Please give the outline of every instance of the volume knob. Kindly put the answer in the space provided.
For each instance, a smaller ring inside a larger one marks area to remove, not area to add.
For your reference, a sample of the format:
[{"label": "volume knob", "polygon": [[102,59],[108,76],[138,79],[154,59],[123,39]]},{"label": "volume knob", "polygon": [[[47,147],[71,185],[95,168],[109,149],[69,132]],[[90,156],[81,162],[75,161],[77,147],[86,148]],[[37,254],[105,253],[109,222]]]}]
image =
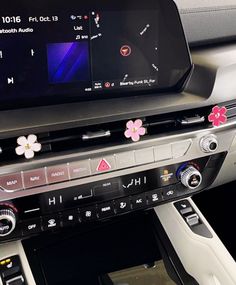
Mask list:
[{"label": "volume knob", "polygon": [[194,167],[192,166],[190,166],[183,171],[180,174],[181,181],[184,186],[192,190],[193,190],[200,186],[202,182],[202,176],[200,172]]},{"label": "volume knob", "polygon": [[202,151],[207,153],[211,153],[216,151],[218,147],[218,141],[216,136],[214,135],[208,135],[210,136],[203,137],[200,142],[200,146]]},{"label": "volume knob", "polygon": [[8,209],[3,209],[1,210],[0,211],[0,237],[4,237],[10,235],[14,230],[16,226],[16,217],[13,211],[14,210]]}]

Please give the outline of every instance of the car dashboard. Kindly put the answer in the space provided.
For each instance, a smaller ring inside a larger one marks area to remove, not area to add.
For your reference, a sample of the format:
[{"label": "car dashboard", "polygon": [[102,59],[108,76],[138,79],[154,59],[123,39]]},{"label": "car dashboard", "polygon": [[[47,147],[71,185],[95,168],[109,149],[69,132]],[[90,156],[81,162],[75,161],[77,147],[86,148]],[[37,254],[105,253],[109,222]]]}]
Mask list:
[{"label": "car dashboard", "polygon": [[[222,239],[211,209],[211,203],[215,200],[220,205],[224,189],[234,187],[236,158],[236,119],[235,78],[236,70],[235,17],[236,1],[201,1],[197,2],[164,0],[133,1],[106,3],[94,1],[59,3],[53,0],[33,4],[26,0],[21,2],[13,1],[0,12],[0,145],[0,285],[47,285],[84,284],[95,285],[130,284],[170,284],[231,285],[236,284],[234,253],[226,248],[227,242]],[[146,273],[162,266],[163,261],[163,271],[153,279]],[[214,195],[215,189],[222,189],[220,196]],[[145,273],[136,268],[144,263]],[[143,275],[143,283],[137,283],[138,277]],[[126,273],[122,269],[135,268]]]}]

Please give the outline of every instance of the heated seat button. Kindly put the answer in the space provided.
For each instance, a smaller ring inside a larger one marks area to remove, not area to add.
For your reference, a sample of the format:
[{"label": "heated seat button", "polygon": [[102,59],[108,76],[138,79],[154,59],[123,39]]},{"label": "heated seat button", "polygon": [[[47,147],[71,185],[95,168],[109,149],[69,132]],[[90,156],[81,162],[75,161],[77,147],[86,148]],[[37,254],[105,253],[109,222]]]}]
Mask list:
[{"label": "heated seat button", "polygon": [[132,197],[132,201],[133,209],[138,209],[143,207],[147,205],[146,195],[144,194],[139,194],[141,195],[137,195]]},{"label": "heated seat button", "polygon": [[176,172],[176,170],[174,166],[168,166],[166,167],[162,167],[157,170],[158,173],[159,185],[162,187],[168,186],[174,184],[178,182],[175,174]]},{"label": "heated seat button", "polygon": [[33,219],[26,221],[23,223],[22,224],[22,229],[23,235],[28,235],[37,233],[41,232],[41,222],[40,218],[36,219]]},{"label": "heated seat button", "polygon": [[181,214],[182,215],[184,215],[189,214],[194,212],[193,208],[192,207],[192,206],[188,200],[183,200],[178,202],[177,202],[174,204],[177,209]]},{"label": "heated seat button", "polygon": [[114,215],[114,207],[112,202],[109,202],[105,203],[98,205],[98,212],[99,218],[106,218],[110,217]]},{"label": "heated seat button", "polygon": [[13,173],[15,174],[4,175],[0,177],[0,188],[5,191],[8,192],[15,192],[21,190],[23,190],[23,183],[21,173]]},{"label": "heated seat button", "polygon": [[51,230],[56,229],[60,227],[60,219],[59,215],[51,215],[53,216],[48,216],[43,218],[43,227],[44,231],[49,230]]},{"label": "heated seat button", "polygon": [[48,167],[47,170],[47,175],[48,183],[50,184],[57,183],[70,180],[69,179],[69,176],[68,169],[67,165],[60,165],[62,166],[58,166]]},{"label": "heated seat button", "polygon": [[23,173],[24,185],[26,189],[31,188],[42,186],[47,184],[46,177],[45,169],[43,168],[41,169],[34,170],[32,171],[28,171]]},{"label": "heated seat button", "polygon": [[124,198],[122,198],[115,201],[115,209],[118,215],[119,214],[124,213],[130,211],[131,209],[131,205],[130,198],[128,197]]}]

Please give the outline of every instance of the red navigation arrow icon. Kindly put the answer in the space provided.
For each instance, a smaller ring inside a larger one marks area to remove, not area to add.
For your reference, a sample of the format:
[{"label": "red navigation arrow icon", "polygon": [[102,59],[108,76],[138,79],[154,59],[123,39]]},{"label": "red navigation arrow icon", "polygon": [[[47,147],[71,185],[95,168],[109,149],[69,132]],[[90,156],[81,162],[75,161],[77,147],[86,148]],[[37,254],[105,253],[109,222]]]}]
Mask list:
[{"label": "red navigation arrow icon", "polygon": [[121,47],[120,52],[122,56],[126,57],[130,55],[132,51],[130,46],[126,45],[125,45]]}]

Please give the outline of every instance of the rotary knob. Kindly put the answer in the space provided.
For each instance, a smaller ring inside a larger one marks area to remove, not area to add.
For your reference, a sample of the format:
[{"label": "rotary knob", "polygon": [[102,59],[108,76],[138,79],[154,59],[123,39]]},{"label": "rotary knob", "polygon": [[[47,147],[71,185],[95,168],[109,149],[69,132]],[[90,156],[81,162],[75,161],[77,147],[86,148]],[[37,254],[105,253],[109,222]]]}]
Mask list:
[{"label": "rotary knob", "polygon": [[4,237],[10,235],[14,230],[16,226],[16,217],[13,211],[14,210],[8,209],[1,209],[0,212],[0,237]]},{"label": "rotary knob", "polygon": [[200,186],[202,182],[202,176],[200,172],[194,167],[193,166],[189,166],[189,167],[182,171],[180,174],[181,181],[184,186],[192,190],[193,190]]},{"label": "rotary knob", "polygon": [[203,137],[200,141],[200,147],[202,151],[207,153],[211,153],[216,151],[218,147],[218,141],[216,136],[214,135],[208,135],[210,136]]}]

